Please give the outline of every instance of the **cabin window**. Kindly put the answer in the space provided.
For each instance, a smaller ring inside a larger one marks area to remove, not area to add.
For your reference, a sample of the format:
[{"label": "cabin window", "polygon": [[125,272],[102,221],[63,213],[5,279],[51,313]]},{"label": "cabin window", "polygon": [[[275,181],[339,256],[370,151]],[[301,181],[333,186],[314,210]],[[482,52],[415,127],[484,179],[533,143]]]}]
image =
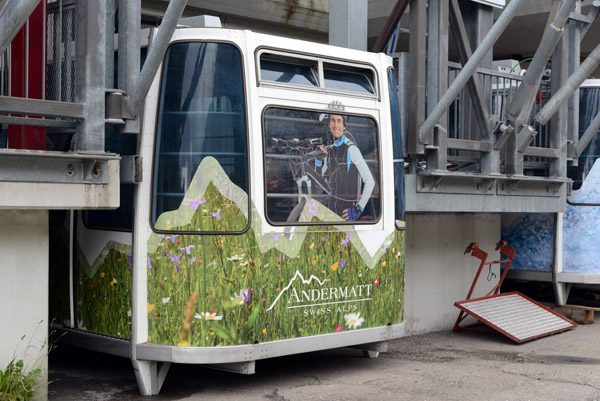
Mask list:
[{"label": "cabin window", "polygon": [[270,83],[299,86],[321,90],[342,91],[370,96],[377,95],[376,75],[373,68],[364,64],[350,63],[317,56],[288,54],[272,50],[266,50],[259,53],[260,76],[258,80],[262,83]]},{"label": "cabin window", "polygon": [[272,224],[359,223],[373,223],[379,220],[381,209],[379,182],[378,130],[375,120],[371,117],[332,112],[270,107],[263,112],[263,123],[265,147],[266,211],[267,218]]},{"label": "cabin window", "polygon": [[248,192],[249,184],[246,113],[242,58],[239,49],[233,45],[224,43],[189,42],[172,44],[165,55],[158,114],[153,181],[153,196],[151,220],[154,228],[160,231],[206,232],[242,232],[248,225],[249,202]]},{"label": "cabin window", "polygon": [[390,96],[390,110],[392,130],[392,137],[394,165],[394,188],[395,210],[395,218],[396,222],[405,221],[404,179],[403,141],[402,136],[402,129],[400,117],[400,111],[399,100],[397,90],[397,84],[396,71],[392,69],[388,69],[388,81]]},{"label": "cabin window", "polygon": [[314,68],[309,65],[296,64],[288,62],[265,59],[261,58],[260,67],[261,79],[281,83],[317,87],[318,85]]},{"label": "cabin window", "polygon": [[374,94],[373,75],[372,71],[365,69],[352,69],[348,68],[342,71],[341,66],[337,66],[330,64],[326,64],[324,68],[324,87],[330,89],[341,90],[366,94]]}]

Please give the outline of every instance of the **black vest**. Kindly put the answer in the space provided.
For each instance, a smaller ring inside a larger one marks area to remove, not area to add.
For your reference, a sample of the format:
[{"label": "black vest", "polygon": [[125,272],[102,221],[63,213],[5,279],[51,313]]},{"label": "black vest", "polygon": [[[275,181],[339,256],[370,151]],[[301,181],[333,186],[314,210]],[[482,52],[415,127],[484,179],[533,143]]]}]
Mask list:
[{"label": "black vest", "polygon": [[336,213],[341,216],[344,210],[352,207],[359,202],[361,191],[361,180],[358,171],[349,154],[349,149],[356,146],[350,138],[348,133],[345,133],[329,150],[330,187],[331,191],[328,207]]}]

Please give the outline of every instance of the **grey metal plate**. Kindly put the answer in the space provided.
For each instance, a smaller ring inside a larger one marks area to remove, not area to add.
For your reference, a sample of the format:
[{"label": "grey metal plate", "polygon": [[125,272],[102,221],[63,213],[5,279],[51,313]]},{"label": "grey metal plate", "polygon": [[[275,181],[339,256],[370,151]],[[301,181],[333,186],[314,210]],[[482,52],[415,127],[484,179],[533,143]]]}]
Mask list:
[{"label": "grey metal plate", "polygon": [[454,303],[462,310],[517,342],[522,342],[534,339],[539,337],[556,333],[576,327],[575,323],[533,301],[522,294],[516,292]]}]

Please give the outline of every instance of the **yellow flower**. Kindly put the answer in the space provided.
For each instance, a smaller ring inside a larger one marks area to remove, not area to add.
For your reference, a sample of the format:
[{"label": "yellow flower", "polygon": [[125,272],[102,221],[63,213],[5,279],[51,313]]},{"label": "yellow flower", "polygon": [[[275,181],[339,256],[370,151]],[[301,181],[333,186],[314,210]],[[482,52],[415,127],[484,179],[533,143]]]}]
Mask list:
[{"label": "yellow flower", "polygon": [[101,272],[100,275],[101,278],[104,278],[105,277],[105,273],[103,272]]},{"label": "yellow flower", "polygon": [[176,345],[181,346],[191,346],[191,343],[189,341],[185,340],[181,341]]},{"label": "yellow flower", "polygon": [[339,263],[338,262],[334,262],[336,263],[332,264],[330,268],[334,271],[336,271],[339,265]]},{"label": "yellow flower", "polygon": [[388,262],[384,261],[380,264],[384,267],[385,267],[387,263]]},{"label": "yellow flower", "polygon": [[266,334],[267,333],[267,329],[265,328],[263,328],[262,331],[263,334]]},{"label": "yellow flower", "polygon": [[279,292],[280,290],[280,288],[277,288],[276,291]]},{"label": "yellow flower", "polygon": [[244,278],[246,276],[243,274],[242,273],[241,278]]},{"label": "yellow flower", "polygon": [[317,262],[315,262],[317,261],[313,259],[312,261],[312,265],[315,266]]},{"label": "yellow flower", "polygon": [[78,306],[81,306],[82,305],[82,301],[80,300],[78,300],[77,303]]},{"label": "yellow flower", "polygon": [[326,274],[326,271],[324,270],[321,271],[323,272],[321,273]]},{"label": "yellow flower", "polygon": [[208,332],[210,336],[214,336],[215,335],[214,331],[209,329]]},{"label": "yellow flower", "polygon": [[399,258],[399,254],[396,254],[395,257],[397,260]]},{"label": "yellow flower", "polygon": [[395,248],[392,248],[392,253],[395,253]]},{"label": "yellow flower", "polygon": [[147,311],[148,313],[152,312],[155,308],[155,305],[153,304],[148,303],[147,306]]}]

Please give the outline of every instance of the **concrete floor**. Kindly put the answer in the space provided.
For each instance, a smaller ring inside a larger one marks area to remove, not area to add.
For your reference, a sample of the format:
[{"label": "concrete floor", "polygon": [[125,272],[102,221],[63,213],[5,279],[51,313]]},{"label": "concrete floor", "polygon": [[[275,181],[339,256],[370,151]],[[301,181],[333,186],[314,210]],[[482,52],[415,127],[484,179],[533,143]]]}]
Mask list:
[{"label": "concrete floor", "polygon": [[542,400],[600,400],[600,315],[597,311],[595,325],[580,325],[576,329],[519,345],[500,335],[444,331],[390,341],[388,352],[375,359],[367,359],[357,349],[343,349],[265,360],[257,363],[255,375],[244,376],[207,369],[193,365],[172,365],[160,395],[150,398],[139,396],[130,362],[126,359],[60,346],[50,354],[50,400],[276,400]]}]

